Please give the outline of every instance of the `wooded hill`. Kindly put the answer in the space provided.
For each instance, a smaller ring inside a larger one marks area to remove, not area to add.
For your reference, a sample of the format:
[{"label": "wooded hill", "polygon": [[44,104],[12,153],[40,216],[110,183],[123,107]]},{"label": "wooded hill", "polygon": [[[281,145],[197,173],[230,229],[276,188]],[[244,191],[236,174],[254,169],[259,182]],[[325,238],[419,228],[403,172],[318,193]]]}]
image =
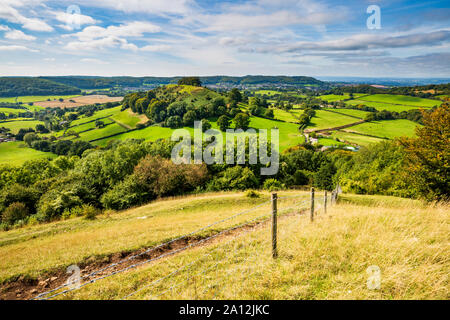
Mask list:
[{"label": "wooded hill", "polygon": [[0,97],[32,96],[45,95],[66,95],[79,94],[82,92],[79,88],[51,81],[45,79],[26,77],[0,77]]},{"label": "wooded hill", "polygon": [[[157,86],[171,84],[176,84],[183,77],[95,77],[73,76],[65,77],[42,77],[40,78],[55,82],[84,89],[103,89],[117,86],[130,87]],[[225,87],[254,86],[286,86],[299,87],[310,86],[327,87],[327,84],[314,78],[301,76],[290,77],[286,76],[248,76],[240,77],[218,76],[213,76],[209,77],[199,77],[204,86],[221,86]]]}]

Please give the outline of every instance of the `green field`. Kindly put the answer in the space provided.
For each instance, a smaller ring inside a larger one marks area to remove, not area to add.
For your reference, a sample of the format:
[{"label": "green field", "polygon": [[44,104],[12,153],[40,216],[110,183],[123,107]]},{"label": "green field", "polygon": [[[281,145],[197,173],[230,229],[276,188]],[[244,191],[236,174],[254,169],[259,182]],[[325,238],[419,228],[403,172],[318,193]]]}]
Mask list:
[{"label": "green field", "polygon": [[316,110],[316,116],[312,119],[311,123],[307,128],[320,129],[325,129],[330,128],[337,127],[353,123],[358,122],[358,119],[353,118],[343,114],[342,115],[330,112],[323,110]]},{"label": "green field", "polygon": [[274,117],[275,119],[284,121],[294,123],[298,122],[298,118],[297,120],[292,113],[287,111],[276,108],[273,109],[274,113]]},{"label": "green field", "polygon": [[253,92],[258,95],[264,95],[271,96],[279,94],[281,94],[281,92],[272,90],[260,90]]},{"label": "green field", "polygon": [[339,142],[333,139],[329,138],[319,138],[319,144],[325,146],[345,146],[346,144],[342,142]]},{"label": "green field", "polygon": [[411,106],[415,107],[430,108],[434,106],[438,106],[442,103],[439,101],[409,96],[400,95],[380,94],[373,95],[359,98],[359,100],[366,101],[376,102],[380,102],[390,104],[400,105]]},{"label": "green field", "polygon": [[22,142],[8,142],[4,143],[0,143],[0,164],[8,164],[16,166],[23,164],[25,161],[42,158],[55,158],[56,155],[39,151],[32,149],[27,146]]},{"label": "green field", "polygon": [[[332,133],[332,137],[335,139],[337,138],[342,141],[345,141],[349,143],[354,144],[361,146],[367,146],[374,143],[378,143],[384,140],[376,138],[353,133],[340,131],[336,131]],[[347,129],[351,131],[352,128]]]},{"label": "green field", "polygon": [[114,124],[107,125],[106,127],[92,130],[86,132],[80,133],[80,138],[76,139],[77,140],[91,141],[92,140],[98,139],[112,135],[124,132],[126,132],[126,129],[116,123],[112,123]]},{"label": "green field", "polygon": [[[61,98],[66,99],[70,99],[80,96],[78,95],[62,95],[60,96],[21,96],[17,98],[17,102],[26,103],[43,101],[47,101],[48,99],[52,100],[56,100]],[[0,102],[12,102],[12,103],[16,102],[16,97],[10,97],[4,98],[6,97],[0,97]]]},{"label": "green field", "polygon": [[398,137],[405,136],[411,137],[415,136],[415,129],[418,124],[409,120],[399,119],[400,120],[395,120],[377,121],[360,124],[356,126],[352,127],[347,130],[379,137],[383,137],[391,139]]},{"label": "green field", "polygon": [[[346,100],[350,99],[350,95],[349,93],[345,93],[342,95],[331,94],[329,95],[323,95],[317,97],[320,99],[329,102],[334,102]],[[366,95],[364,94],[355,93],[354,95],[353,93],[354,98],[356,98]]]},{"label": "green field", "polygon": [[[250,127],[256,129],[270,129],[275,127],[279,129],[280,145],[280,150],[281,152],[290,147],[300,144],[304,142],[304,138],[298,130],[298,125],[290,123],[286,123],[257,117],[251,117]],[[165,128],[156,126],[152,126],[144,129],[125,133],[111,138],[105,139],[95,142],[96,145],[100,146],[104,146],[111,140],[140,139],[144,139],[150,141],[154,141],[160,139],[170,139],[174,130],[169,128]],[[212,127],[214,129],[218,129],[217,123],[215,121],[211,121]],[[188,130],[193,136],[193,128],[183,128]],[[92,131],[92,136],[96,136],[96,130]],[[85,137],[82,133],[82,138],[84,141]],[[270,138],[270,131],[267,136]]]},{"label": "green field", "polygon": [[128,109],[121,112],[117,113],[113,116],[110,118],[130,128],[135,128],[137,124],[141,122],[141,118],[137,115],[130,113],[130,109]]},{"label": "green field", "polygon": [[[370,112],[363,111],[359,110],[349,109],[325,109],[323,110],[328,110],[332,112],[336,112],[342,114],[355,117],[361,119],[365,119],[365,118]],[[356,120],[357,122],[357,119]]]},{"label": "green field", "polygon": [[22,120],[15,120],[17,121],[4,122],[0,122],[0,127],[2,127],[9,128],[13,134],[17,134],[20,129],[23,128],[27,129],[30,128],[35,129],[36,125],[40,124],[44,124],[44,122],[35,120],[30,121]]}]

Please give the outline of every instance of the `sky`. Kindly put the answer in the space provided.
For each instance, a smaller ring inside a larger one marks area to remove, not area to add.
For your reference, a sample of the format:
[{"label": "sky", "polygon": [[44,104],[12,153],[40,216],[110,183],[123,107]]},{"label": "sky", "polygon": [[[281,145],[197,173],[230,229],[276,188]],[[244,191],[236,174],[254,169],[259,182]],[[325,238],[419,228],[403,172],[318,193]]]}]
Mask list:
[{"label": "sky", "polygon": [[427,78],[450,78],[450,1],[356,0],[335,1],[327,0],[232,0],[226,1],[200,0],[0,0],[0,76],[74,75],[109,76],[147,76],[228,75],[232,76],[259,75],[392,77]]}]

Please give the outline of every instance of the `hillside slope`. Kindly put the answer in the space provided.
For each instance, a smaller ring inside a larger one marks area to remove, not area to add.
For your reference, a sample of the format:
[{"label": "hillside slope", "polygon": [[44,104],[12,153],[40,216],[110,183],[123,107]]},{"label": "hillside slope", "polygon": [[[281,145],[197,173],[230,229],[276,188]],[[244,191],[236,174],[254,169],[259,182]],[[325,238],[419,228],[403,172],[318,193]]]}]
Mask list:
[{"label": "hillside slope", "polygon": [[66,85],[43,79],[27,77],[0,77],[0,97],[34,96],[57,95],[67,95],[80,94],[81,90],[73,86]]},{"label": "hillside slope", "polygon": [[[297,202],[308,199],[308,193],[298,192],[280,192],[278,237],[279,257],[275,262],[271,256],[271,223],[252,224],[202,244],[194,242],[218,232],[250,222],[261,216],[270,217],[270,206],[267,192],[259,199],[248,199],[241,193],[222,193],[158,201],[146,206],[107,216],[102,216],[93,221],[78,219],[15,230],[0,234],[1,281],[13,280],[17,277],[45,279],[56,274],[55,283],[62,283],[66,280],[65,268],[72,264],[81,265],[84,274],[103,268],[96,277],[108,277],[57,298],[72,299],[114,299],[128,297],[135,299],[388,299],[448,299],[448,243],[449,225],[448,206],[426,206],[417,201],[388,197],[345,195],[337,206],[330,207],[326,216],[318,202],[316,222],[311,223],[306,215],[298,215],[298,211],[308,207]],[[187,242],[174,244],[169,250],[176,250],[168,257],[145,263],[151,255],[145,255],[124,264],[137,263],[137,267],[115,275],[104,269],[110,263],[133,258],[133,254],[214,223],[259,205],[255,210],[213,226],[190,236]],[[365,272],[372,265],[381,269],[381,290],[369,290],[366,285],[369,275]],[[41,293],[53,286],[39,287],[38,282],[28,281],[32,287],[20,287],[25,291],[16,298],[27,297],[26,290],[37,287]],[[4,296],[16,288],[13,283],[3,284]],[[185,251],[175,252],[190,243],[195,245]]]}]

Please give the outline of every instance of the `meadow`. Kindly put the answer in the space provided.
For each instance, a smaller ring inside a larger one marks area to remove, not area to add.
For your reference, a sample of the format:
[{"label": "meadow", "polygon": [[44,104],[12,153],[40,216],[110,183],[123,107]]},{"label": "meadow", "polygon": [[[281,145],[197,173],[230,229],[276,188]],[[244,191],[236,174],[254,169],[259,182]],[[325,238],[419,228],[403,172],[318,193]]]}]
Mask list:
[{"label": "meadow", "polygon": [[355,117],[361,119],[365,119],[366,117],[370,112],[362,111],[363,110],[346,109],[342,108],[336,109],[333,108],[329,109],[324,109],[322,110],[327,110],[333,112],[349,116]]},{"label": "meadow", "polygon": [[442,102],[436,100],[426,99],[416,97],[399,95],[379,94],[374,95],[365,96],[350,100],[345,103],[352,105],[357,105],[362,104],[367,106],[376,108],[379,111],[385,110],[398,112],[407,111],[413,109],[423,108],[426,109],[430,108],[436,105],[439,106]]},{"label": "meadow", "polygon": [[21,142],[6,142],[4,143],[0,143],[0,164],[7,164],[17,166],[22,165],[25,161],[43,158],[56,158],[56,154],[38,151],[28,147],[25,143]]},{"label": "meadow", "polygon": [[307,128],[312,128],[317,130],[330,128],[337,127],[353,123],[360,121],[359,120],[344,114],[338,114],[331,112],[323,110],[316,110],[316,115],[312,118],[311,123]]},{"label": "meadow", "polygon": [[[298,204],[299,200],[308,199],[309,193],[296,191],[279,192],[280,197],[300,197],[279,200],[278,243],[279,257],[274,260],[271,253],[271,229],[268,223],[226,234],[210,242],[101,280],[59,297],[57,299],[122,299],[131,294],[130,299],[248,299],[252,300],[283,299],[293,300],[314,299],[448,299],[448,243],[449,226],[448,205],[428,205],[418,201],[384,196],[368,196],[342,195],[338,204],[329,208],[325,215],[322,206],[318,206],[315,222],[311,223],[307,215],[298,215],[298,210],[307,210],[307,205]],[[101,215],[91,222],[80,218],[0,233],[0,279],[4,282],[19,275],[42,279],[72,264],[93,265],[97,262],[108,263],[111,256],[154,246],[266,202],[270,194],[264,193],[260,199],[249,199],[242,193],[220,193],[161,200],[142,207],[108,215]],[[200,233],[199,238],[205,237],[264,215],[270,218],[270,208],[268,202],[254,211],[222,223]],[[376,265],[381,271],[380,290],[370,290],[367,286],[369,275],[366,269]]]},{"label": "meadow", "polygon": [[[65,99],[70,99],[75,98],[80,96],[78,95],[62,95],[60,96],[21,96],[17,97],[17,102],[20,102],[26,104],[32,102],[38,102],[52,100],[57,100],[61,98],[67,100]],[[16,101],[16,97],[0,97],[0,102],[6,102],[15,103]]]},{"label": "meadow", "polygon": [[[374,143],[378,143],[384,140],[382,139],[371,137],[366,136],[355,133],[340,131],[334,131],[336,132],[332,132],[332,136],[334,139],[338,139],[342,141],[347,141],[347,142],[361,146],[367,146]],[[350,127],[347,131],[352,129]]]},{"label": "meadow", "polygon": [[391,139],[402,136],[412,137],[415,136],[415,128],[419,125],[416,123],[408,120],[401,119],[395,120],[375,121],[367,123],[360,124],[347,129],[345,131],[353,131],[359,133],[371,135],[378,137],[382,137]]},{"label": "meadow", "polygon": [[24,128],[26,129],[30,128],[35,129],[36,125],[40,124],[44,124],[44,122],[42,121],[33,120],[13,119],[13,121],[1,122],[0,123],[0,127],[2,127],[9,128],[13,134],[17,134],[18,133],[20,129]]}]

